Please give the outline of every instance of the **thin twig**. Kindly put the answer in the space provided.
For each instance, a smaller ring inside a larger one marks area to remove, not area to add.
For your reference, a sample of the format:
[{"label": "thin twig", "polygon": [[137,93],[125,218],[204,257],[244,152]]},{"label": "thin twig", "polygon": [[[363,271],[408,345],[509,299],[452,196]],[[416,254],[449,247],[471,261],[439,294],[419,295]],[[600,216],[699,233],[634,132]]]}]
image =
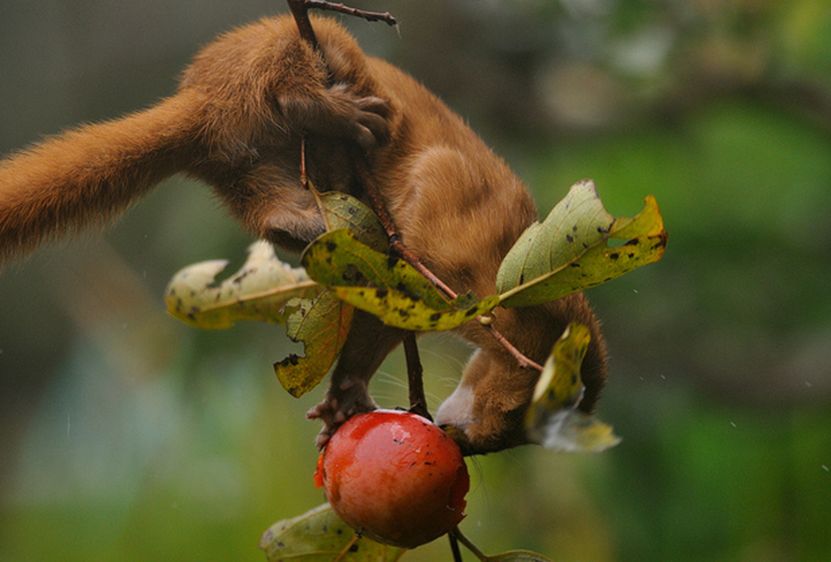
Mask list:
[{"label": "thin twig", "polygon": [[429,412],[425,395],[423,383],[423,370],[420,359],[417,344],[415,332],[408,332],[404,339],[404,348],[407,367],[409,392],[410,412],[420,415],[432,421],[432,417]]},{"label": "thin twig", "polygon": [[301,136],[300,151],[300,181],[301,187],[308,191],[309,188],[309,184],[307,172],[306,159],[306,149],[305,136]]},{"label": "thin twig", "polygon": [[308,17],[309,0],[286,0],[293,17],[294,17],[300,36],[309,43],[311,47],[318,51],[319,44],[311,23]]},{"label": "thin twig", "polygon": [[323,0],[305,0],[307,9],[317,9],[336,12],[348,15],[362,18],[370,22],[381,21],[391,26],[396,26],[398,22],[394,16],[388,12],[375,12],[353,8],[340,3],[331,2]]},{"label": "thin twig", "polygon": [[457,536],[453,532],[449,532],[447,536],[448,536],[453,557],[453,562],[463,562],[463,559],[459,548]]},{"label": "thin twig", "polygon": [[454,536],[469,550],[481,561],[486,562],[489,558],[470,541],[460,530],[458,526],[451,531],[451,535]]}]

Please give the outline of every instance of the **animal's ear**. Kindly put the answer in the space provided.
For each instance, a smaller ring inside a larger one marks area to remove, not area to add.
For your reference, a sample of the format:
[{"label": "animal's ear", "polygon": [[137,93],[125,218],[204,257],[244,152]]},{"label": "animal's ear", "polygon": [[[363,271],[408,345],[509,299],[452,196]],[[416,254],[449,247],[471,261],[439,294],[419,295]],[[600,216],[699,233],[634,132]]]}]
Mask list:
[{"label": "animal's ear", "polygon": [[198,128],[194,118],[193,101],[185,94],[180,94],[144,111],[114,121],[84,126],[49,139],[0,162],[0,262],[32,250],[45,240],[57,238],[92,224],[106,224],[159,181],[183,168],[194,143]]}]

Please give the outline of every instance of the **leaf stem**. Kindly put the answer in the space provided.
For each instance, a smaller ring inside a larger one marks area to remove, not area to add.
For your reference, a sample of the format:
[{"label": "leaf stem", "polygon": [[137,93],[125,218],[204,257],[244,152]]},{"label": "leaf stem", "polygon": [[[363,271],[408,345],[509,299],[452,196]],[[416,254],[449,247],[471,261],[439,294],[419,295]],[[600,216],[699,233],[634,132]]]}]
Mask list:
[{"label": "leaf stem", "polygon": [[485,562],[489,561],[489,557],[487,556],[480,550],[461,532],[458,526],[452,530],[450,534],[456,538],[460,542],[477,557],[480,561]]},{"label": "leaf stem", "polygon": [[346,556],[361,537],[358,533],[354,533],[352,537],[345,545],[342,549],[334,559],[333,562],[340,562],[345,559]]}]

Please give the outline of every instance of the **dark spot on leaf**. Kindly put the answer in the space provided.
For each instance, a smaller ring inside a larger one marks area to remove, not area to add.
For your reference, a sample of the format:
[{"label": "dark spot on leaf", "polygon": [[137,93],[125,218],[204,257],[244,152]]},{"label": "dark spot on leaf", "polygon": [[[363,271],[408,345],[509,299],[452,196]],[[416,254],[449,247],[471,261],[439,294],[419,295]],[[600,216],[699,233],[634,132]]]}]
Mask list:
[{"label": "dark spot on leaf", "polygon": [[388,289],[384,288],[377,288],[375,292],[376,297],[380,299],[384,299],[388,294]]},{"label": "dark spot on leaf", "polygon": [[407,310],[398,308],[397,312],[399,315],[400,316],[405,319],[409,317],[409,312],[407,312]]},{"label": "dark spot on leaf", "polygon": [[353,553],[354,553],[358,552],[359,548],[359,545],[356,543],[351,546],[350,545],[349,551]]},{"label": "dark spot on leaf", "polygon": [[603,281],[604,283],[609,281],[612,280],[612,277],[606,277]]},{"label": "dark spot on leaf", "polygon": [[619,257],[619,253],[615,252],[609,255],[610,259],[615,260],[617,260]]},{"label": "dark spot on leaf", "polygon": [[635,239],[628,240],[624,245],[626,246],[637,245],[638,245],[639,241],[636,237]]},{"label": "dark spot on leaf", "polygon": [[577,383],[578,381],[577,376],[576,374],[572,374],[571,377],[571,384],[573,385]]},{"label": "dark spot on leaf", "polygon": [[567,233],[566,238],[567,242],[572,243],[574,242],[574,238],[572,235],[568,234]]},{"label": "dark spot on leaf", "polygon": [[334,252],[336,250],[337,246],[336,242],[331,241],[327,241],[326,245],[326,249],[330,252]]},{"label": "dark spot on leaf", "polygon": [[343,533],[343,529],[339,528],[336,530],[336,534],[338,535],[342,535]]},{"label": "dark spot on leaf", "polygon": [[476,314],[477,313],[477,309],[478,308],[474,307],[465,312],[465,317],[470,317]]},{"label": "dark spot on leaf", "polygon": [[582,266],[579,263],[575,262],[570,264],[570,267],[575,268],[579,268]]},{"label": "dark spot on leaf", "polygon": [[572,232],[577,232],[578,228],[577,225],[573,225],[572,230]]},{"label": "dark spot on leaf", "polygon": [[520,275],[519,282],[520,285],[524,283],[524,273],[523,273]]},{"label": "dark spot on leaf", "polygon": [[437,322],[441,317],[441,313],[437,312],[435,313],[433,313],[429,318],[430,322]]},{"label": "dark spot on leaf", "polygon": [[588,249],[589,247],[589,246],[586,242],[582,242],[582,245],[584,249]]},{"label": "dark spot on leaf", "polygon": [[389,268],[393,268],[397,265],[399,261],[398,257],[393,255],[389,255],[387,261],[387,265]]},{"label": "dark spot on leaf", "polygon": [[547,397],[549,401],[553,401],[556,400],[556,393],[554,389],[549,389],[547,393]]},{"label": "dark spot on leaf", "polygon": [[636,255],[634,253],[630,252],[631,253],[627,253],[627,257],[631,259]]}]

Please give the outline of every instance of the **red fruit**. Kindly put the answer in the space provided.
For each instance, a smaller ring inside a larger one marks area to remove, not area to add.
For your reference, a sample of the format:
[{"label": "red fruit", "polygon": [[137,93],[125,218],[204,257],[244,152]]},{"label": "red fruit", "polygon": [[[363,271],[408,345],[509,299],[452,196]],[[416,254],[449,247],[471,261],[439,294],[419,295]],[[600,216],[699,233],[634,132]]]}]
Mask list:
[{"label": "red fruit", "polygon": [[315,480],[323,484],[328,500],[337,514],[353,528],[375,540],[396,546],[412,548],[433,540],[453,529],[464,518],[465,496],[469,488],[469,475],[459,448],[439,427],[421,416],[401,411],[378,410],[352,417],[332,436],[319,460]]}]

